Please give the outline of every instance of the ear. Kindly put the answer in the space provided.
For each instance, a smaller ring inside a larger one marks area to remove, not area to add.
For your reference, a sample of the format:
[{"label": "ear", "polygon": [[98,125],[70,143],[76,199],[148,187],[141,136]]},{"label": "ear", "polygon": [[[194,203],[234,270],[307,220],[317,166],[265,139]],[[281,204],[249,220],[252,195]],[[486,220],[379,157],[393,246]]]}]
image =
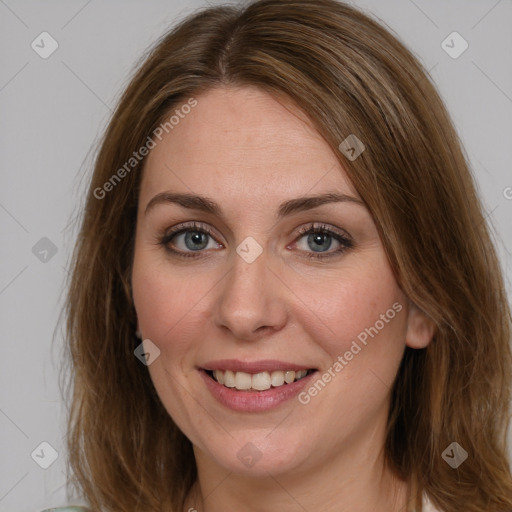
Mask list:
[{"label": "ear", "polygon": [[142,339],[142,334],[141,334],[138,320],[137,318],[136,323],[136,329],[135,334],[136,338],[141,339]]},{"label": "ear", "polygon": [[417,305],[410,301],[407,321],[406,344],[408,346],[415,349],[419,349],[424,348],[429,345],[432,340],[435,333],[435,324]]}]

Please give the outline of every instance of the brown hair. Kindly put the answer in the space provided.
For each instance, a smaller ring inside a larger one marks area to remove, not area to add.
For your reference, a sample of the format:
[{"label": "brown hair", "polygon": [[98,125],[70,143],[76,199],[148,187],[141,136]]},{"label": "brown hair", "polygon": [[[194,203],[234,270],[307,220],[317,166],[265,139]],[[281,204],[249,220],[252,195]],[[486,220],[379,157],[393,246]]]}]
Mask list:
[{"label": "brown hair", "polygon": [[[405,293],[436,323],[436,335],[427,349],[414,350],[407,347],[393,387],[385,454],[390,467],[401,478],[410,482],[414,497],[409,507],[421,510],[421,493],[425,491],[435,505],[447,512],[512,510],[512,480],[506,454],[511,379],[510,311],[497,258],[461,145],[445,109],[426,72],[408,50],[382,26],[352,7],[332,0],[260,0],[239,9],[232,6],[206,8],[183,21],[153,48],[125,90],[106,132],[95,165],[73,261],[67,308],[67,330],[73,379],[68,445],[73,482],[80,487],[94,511],[180,510],[197,473],[191,444],[171,419],[158,398],[146,367],[134,357],[136,323],[130,283],[139,184],[144,164],[144,158],[115,181],[111,179],[144,144],[170,111],[209,88],[225,85],[251,85],[292,100],[308,117],[332,148],[372,214],[397,281]],[[455,470],[442,459],[443,451],[455,440],[468,452],[468,459]],[[367,149],[352,162],[337,147],[350,133],[358,136]]]}]

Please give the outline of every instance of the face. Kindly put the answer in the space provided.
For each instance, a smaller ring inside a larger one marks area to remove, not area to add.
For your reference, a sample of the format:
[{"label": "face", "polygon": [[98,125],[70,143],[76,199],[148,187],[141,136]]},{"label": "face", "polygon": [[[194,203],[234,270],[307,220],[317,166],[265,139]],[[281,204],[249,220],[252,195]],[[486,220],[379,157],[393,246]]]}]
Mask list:
[{"label": "face", "polygon": [[[406,345],[421,348],[432,336],[420,313],[408,301],[395,280],[371,216],[349,180],[336,155],[302,115],[292,107],[255,88],[215,88],[196,97],[197,105],[158,142],[147,158],[140,191],[132,282],[138,326],[149,352],[161,351],[148,368],[159,397],[169,414],[193,444],[198,461],[239,473],[260,474],[312,470],[339,454],[363,448],[381,449],[389,404],[390,390]],[[322,199],[304,201],[308,196]]]}]

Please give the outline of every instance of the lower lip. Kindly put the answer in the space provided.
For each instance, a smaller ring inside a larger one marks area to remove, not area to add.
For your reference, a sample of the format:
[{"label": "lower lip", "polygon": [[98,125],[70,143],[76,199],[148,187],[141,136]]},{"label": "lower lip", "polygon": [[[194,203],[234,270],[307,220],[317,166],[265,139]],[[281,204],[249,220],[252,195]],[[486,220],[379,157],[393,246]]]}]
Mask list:
[{"label": "lower lip", "polygon": [[308,383],[317,372],[313,372],[297,381],[264,391],[238,391],[234,388],[229,388],[220,384],[208,375],[204,370],[200,369],[199,372],[211,394],[223,405],[235,411],[252,412],[266,411],[277,407],[286,401],[297,395]]}]

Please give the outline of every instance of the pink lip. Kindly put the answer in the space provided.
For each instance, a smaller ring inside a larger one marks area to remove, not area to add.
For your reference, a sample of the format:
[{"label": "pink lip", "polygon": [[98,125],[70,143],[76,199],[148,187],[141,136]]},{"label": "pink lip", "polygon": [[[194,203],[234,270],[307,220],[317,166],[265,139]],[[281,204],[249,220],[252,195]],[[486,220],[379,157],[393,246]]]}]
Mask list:
[{"label": "pink lip", "polygon": [[[316,371],[295,382],[264,391],[239,391],[235,389],[226,387],[220,384],[208,375],[204,369],[199,369],[199,372],[209,390],[215,399],[227,408],[237,411],[246,412],[259,412],[269,410],[277,407],[286,401],[297,395],[310,381],[312,376],[316,375]],[[288,365],[286,368],[308,369]],[[274,365],[272,368],[277,369]]]},{"label": "pink lip", "polygon": [[263,360],[251,362],[246,362],[235,359],[226,359],[208,362],[201,366],[202,369],[211,370],[229,370],[235,372],[239,371],[253,374],[265,371],[282,370],[280,371],[293,370],[305,370],[314,369],[310,366],[306,366],[289,362],[285,362],[276,360]]}]

